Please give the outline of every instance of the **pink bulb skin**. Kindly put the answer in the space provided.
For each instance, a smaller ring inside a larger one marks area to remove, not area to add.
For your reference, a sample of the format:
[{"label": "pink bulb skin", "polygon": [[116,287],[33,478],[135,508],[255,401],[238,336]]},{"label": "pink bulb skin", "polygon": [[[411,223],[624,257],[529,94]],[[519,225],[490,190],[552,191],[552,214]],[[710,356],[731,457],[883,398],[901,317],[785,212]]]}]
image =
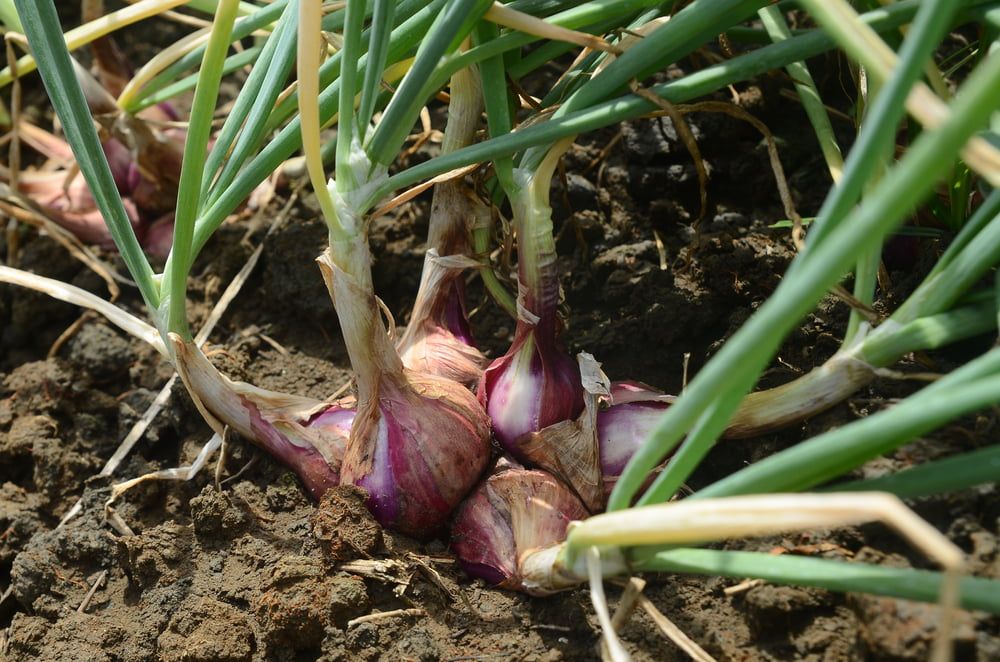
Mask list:
[{"label": "pink bulb skin", "polygon": [[526,435],[562,421],[574,419],[583,411],[583,390],[577,364],[573,359],[553,346],[538,344],[534,330],[520,326],[514,342],[506,355],[494,361],[486,370],[479,386],[478,395],[493,423],[494,436],[508,452],[521,461],[526,459],[519,450],[518,441]]},{"label": "pink bulb skin", "polygon": [[356,409],[334,405],[314,417],[309,423],[309,427],[326,428],[337,433],[342,434],[345,438],[349,437],[354,419],[356,415]]},{"label": "pink bulb skin", "polygon": [[646,440],[668,406],[664,403],[639,403],[633,402],[613,406],[599,412],[597,418],[597,427],[602,473],[606,477],[619,477],[630,459]]},{"label": "pink bulb skin", "polygon": [[400,445],[402,432],[394,420],[386,420],[384,415],[378,423],[374,448],[375,457],[371,471],[358,479],[354,484],[366,490],[369,496],[368,507],[379,523],[386,527],[395,528],[401,516],[401,500],[396,479],[396,473],[393,460],[399,455],[391,452],[390,445]]},{"label": "pink bulb skin", "polygon": [[452,525],[451,546],[466,572],[495,586],[523,592],[532,592],[533,588],[524,584],[520,560],[529,553],[564,541],[570,522],[587,518],[588,512],[580,500],[556,478],[543,471],[512,468],[492,474],[459,508]]},{"label": "pink bulb skin", "polygon": [[410,374],[407,387],[401,388],[390,380],[382,382],[377,411],[371,417],[354,423],[354,435],[367,440],[362,453],[349,452],[342,471],[342,480],[364,488],[369,494],[369,506],[376,519],[385,527],[419,538],[429,538],[441,528],[482,475],[491,452],[489,441],[489,421],[473,394],[457,383],[428,375]]},{"label": "pink bulb skin", "polygon": [[468,575],[482,579],[492,586],[502,585],[510,581],[517,574],[517,555],[510,523],[504,512],[490,501],[487,488],[485,484],[465,501],[456,515],[452,528],[452,547],[458,558],[460,565]]},{"label": "pink bulb skin", "polygon": [[[329,489],[340,483],[339,467],[332,466],[321,453],[313,447],[294,443],[284,434],[262,416],[257,406],[245,398],[240,398],[250,418],[250,425],[253,438],[272,455],[292,470],[300,479],[311,496],[317,500]],[[343,448],[339,453],[343,456]],[[346,438],[343,441],[346,446]]]},{"label": "pink bulb skin", "polygon": [[477,347],[467,315],[465,301],[465,287],[463,279],[457,278],[451,281],[449,290],[440,318],[442,325],[456,338],[470,347]]}]

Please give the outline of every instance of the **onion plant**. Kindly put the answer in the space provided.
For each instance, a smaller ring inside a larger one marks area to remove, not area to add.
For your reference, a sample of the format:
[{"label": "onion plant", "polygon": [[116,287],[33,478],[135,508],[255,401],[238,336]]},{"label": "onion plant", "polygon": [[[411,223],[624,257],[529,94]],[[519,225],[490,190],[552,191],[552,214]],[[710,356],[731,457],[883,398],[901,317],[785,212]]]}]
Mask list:
[{"label": "onion plant", "polygon": [[[983,284],[1000,260],[1000,193],[990,192],[969,216],[919,288],[875,329],[853,316],[841,350],[814,371],[784,386],[749,394],[784,338],[853,269],[860,304],[873,302],[873,267],[885,239],[963,163],[989,187],[1000,178],[997,149],[979,135],[997,111],[1000,57],[983,52],[953,98],[941,99],[919,80],[943,35],[962,20],[996,20],[993,3],[904,0],[859,16],[844,2],[801,1],[818,26],[793,35],[766,0],[695,0],[674,14],[653,0],[518,0],[503,5],[487,0],[348,0],[326,14],[321,0],[279,0],[262,6],[217,0],[210,29],[153,63],[116,100],[121,111],[135,112],[193,87],[194,98],[181,166],[170,254],[161,273],[155,272],[134,234],[79,85],[52,0],[16,0],[17,11],[66,136],[148,311],[153,326],[111,311],[112,320],[157,346],[174,364],[202,415],[219,434],[227,425],[289,465],[314,497],[341,482],[365,488],[373,514],[385,525],[416,536],[437,533],[453,516],[452,545],[469,572],[504,587],[542,595],[588,582],[613,657],[623,658],[601,598],[601,577],[637,571],[724,574],[937,601],[945,608],[934,656],[946,660],[951,613],[957,605],[1000,612],[1000,585],[963,577],[962,552],[890,494],[913,495],[913,478],[829,488],[831,480],[957,417],[1000,402],[999,350],[992,350],[888,410],[803,442],[671,504],[679,489],[722,436],[752,436],[806,417],[843,400],[905,355],[997,329],[996,292]],[[589,354],[574,361],[560,345],[559,280],[549,194],[558,160],[578,134],[676,107],[776,68],[790,67],[805,98],[813,94],[803,60],[836,47],[858,61],[880,89],[870,98],[854,147],[840,163],[816,98],[807,102],[835,183],[777,290],[675,398],[633,381],[611,382]],[[336,310],[356,382],[351,398],[331,404],[233,382],[216,370],[193,341],[186,310],[186,286],[194,260],[223,220],[265,179],[300,149],[328,231],[328,247],[317,260]],[[368,226],[387,198],[434,180],[428,250],[412,320],[398,342],[390,335],[373,282]],[[945,569],[940,573],[691,548],[715,540],[872,520],[886,522]],[[465,316],[462,269],[478,270],[499,304],[517,317],[512,347],[484,371]],[[441,155],[403,169],[396,161],[422,108],[447,87],[451,100]],[[648,83],[649,77],[723,34],[773,42],[667,83]],[[507,79],[517,81],[581,42],[588,47],[533,110],[519,113]],[[517,244],[517,302],[489,262],[491,205],[511,208]],[[223,75],[247,64],[254,65],[211,147],[211,124]],[[997,477],[988,471],[963,473],[977,455],[934,467],[946,477],[934,485],[946,491]],[[896,130],[908,111],[924,128],[898,160],[891,153]],[[34,286],[76,303],[88,300],[80,292],[37,279]],[[493,460],[491,433],[506,454],[503,469],[482,480]],[[260,38],[255,48],[230,56],[230,44],[254,33]],[[909,26],[896,53],[878,36]],[[479,192],[462,177],[476,166],[484,173]],[[0,279],[29,285],[31,280],[0,267]],[[764,31],[742,25],[760,13]],[[325,141],[323,128],[336,125],[336,138]]]}]

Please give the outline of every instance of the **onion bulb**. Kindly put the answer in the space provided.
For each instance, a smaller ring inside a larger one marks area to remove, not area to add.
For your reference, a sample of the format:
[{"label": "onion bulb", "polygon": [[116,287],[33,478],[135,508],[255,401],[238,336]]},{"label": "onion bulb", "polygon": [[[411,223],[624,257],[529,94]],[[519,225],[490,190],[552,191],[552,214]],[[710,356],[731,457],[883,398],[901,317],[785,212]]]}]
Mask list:
[{"label": "onion bulb", "polygon": [[371,283],[370,256],[365,237],[353,237],[343,241],[331,241],[331,247],[318,261],[336,308],[357,383],[358,405],[341,471],[341,481],[367,489],[370,509],[383,526],[424,538],[441,526],[479,479],[490,456],[489,420],[473,393],[458,382],[430,374],[405,369],[381,319]]},{"label": "onion bulb", "polygon": [[577,496],[554,477],[543,471],[514,468],[500,471],[487,479],[461,506],[452,525],[451,545],[464,569],[471,575],[483,579],[492,585],[537,595],[549,595],[553,587],[533,582],[523,566],[523,561],[540,550],[556,545],[565,539],[570,522],[586,518],[589,513]]}]

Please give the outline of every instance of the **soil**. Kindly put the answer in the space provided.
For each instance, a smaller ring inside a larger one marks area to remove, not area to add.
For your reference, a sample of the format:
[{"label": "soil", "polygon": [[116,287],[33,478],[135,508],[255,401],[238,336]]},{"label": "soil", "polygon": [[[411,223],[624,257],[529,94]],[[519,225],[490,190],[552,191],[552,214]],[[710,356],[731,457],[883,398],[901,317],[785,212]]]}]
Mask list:
[{"label": "soil", "polygon": [[[109,526],[104,507],[113,484],[148,472],[188,464],[211,434],[181,387],[175,387],[166,406],[112,478],[96,475],[169,377],[171,369],[151,350],[90,315],[51,357],[52,345],[81,311],[25,290],[3,287],[0,294],[0,585],[0,657],[7,660],[210,661],[233,660],[586,660],[599,658],[599,628],[585,589],[541,599],[495,590],[462,574],[442,539],[419,542],[379,529],[352,488],[335,489],[317,505],[307,497],[292,474],[238,438],[230,443],[218,486],[211,466],[187,482],[148,482],[130,490],[113,508],[129,530]],[[691,375],[775,288],[794,252],[786,231],[769,228],[784,217],[759,133],[729,116],[700,114],[688,118],[711,173],[708,214],[698,223],[697,174],[668,120],[638,120],[611,131],[583,137],[565,159],[566,175],[552,193],[563,265],[568,350],[593,352],[613,379],[637,379],[677,393],[683,385],[685,358]],[[314,202],[307,195],[291,207],[286,224],[265,240],[262,218],[246,211],[224,226],[197,262],[189,299],[199,322],[258,242],[265,241],[262,261],[211,337],[215,360],[228,375],[260,386],[323,398],[347,381],[349,371],[336,319],[313,259],[326,239]],[[729,594],[733,579],[652,575],[644,594],[687,634],[720,660],[925,660],[938,615],[932,605],[763,584]],[[802,109],[778,94],[783,80],[765,79],[739,88],[741,103],[774,130],[798,208],[805,217],[816,211],[829,184]],[[417,287],[429,205],[426,196],[372,225],[376,288],[402,324]],[[944,531],[969,554],[971,572],[1000,579],[1000,501],[993,485],[914,503],[919,513]],[[848,402],[783,433],[719,446],[691,482],[695,488],[810,435],[876,411],[917,386],[881,380]],[[879,526],[722,544],[731,549],[773,550],[924,568],[926,562]],[[848,309],[831,297],[788,339],[763,383],[782,384],[835,352]],[[998,432],[992,412],[967,419],[863,468],[858,474],[873,475],[985,443]],[[47,237],[24,231],[18,265],[106,295],[103,283]],[[961,660],[1000,660],[1000,617],[963,612],[957,633]],[[687,660],[645,613],[636,612],[621,635],[636,660]],[[514,324],[471,282],[472,323],[485,350],[497,357],[510,342]],[[907,257],[889,265],[893,289],[880,295],[879,308],[891,308],[913,283],[921,264]],[[947,369],[992,341],[987,339],[898,365],[900,369]],[[291,192],[282,189],[262,217],[276,216]],[[135,291],[125,291],[121,305],[140,311]],[[61,527],[59,521],[79,499],[83,510]],[[608,585],[613,606],[621,588]],[[939,248],[925,239],[923,254]]]}]

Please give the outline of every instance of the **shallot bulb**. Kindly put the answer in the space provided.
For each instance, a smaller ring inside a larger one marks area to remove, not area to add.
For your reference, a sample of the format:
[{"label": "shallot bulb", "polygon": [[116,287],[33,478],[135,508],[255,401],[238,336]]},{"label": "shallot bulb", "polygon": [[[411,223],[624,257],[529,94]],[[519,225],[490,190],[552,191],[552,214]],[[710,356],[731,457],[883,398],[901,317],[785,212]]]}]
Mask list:
[{"label": "shallot bulb", "polygon": [[602,512],[607,497],[630,459],[646,439],[673,398],[642,384],[634,382],[610,383],[593,356],[581,352],[577,357],[579,364],[578,380],[585,391],[583,412],[575,419],[562,421],[525,436],[519,441],[519,447],[531,465],[546,470],[561,480],[576,493],[592,513]]},{"label": "shallot bulb", "polygon": [[410,323],[396,346],[404,366],[411,370],[440,376],[463,384],[472,385],[479,381],[486,359],[475,345],[465,308],[465,290],[462,275],[465,268],[477,264],[470,259],[459,256],[440,257],[435,249],[431,249],[425,258],[419,290]]},{"label": "shallot bulb", "polygon": [[176,334],[169,334],[176,367],[195,403],[207,421],[220,433],[226,425],[257,445],[291,469],[299,478],[312,497],[318,500],[327,489],[340,484],[341,465],[345,455],[351,426],[355,415],[352,401],[341,401],[331,404],[261,389],[245,383],[231,381],[216,370],[196,345],[184,341]]},{"label": "shallot bulb", "polygon": [[606,407],[598,410],[596,423],[599,446],[601,469],[605,490],[608,495],[630,459],[646,440],[666,409],[676,399],[639,382],[617,382],[612,384]]},{"label": "shallot bulb", "polygon": [[586,518],[589,513],[577,496],[561,482],[546,472],[515,468],[502,470],[488,478],[459,508],[452,526],[451,545],[461,565],[470,575],[481,578],[492,585],[537,595],[548,595],[553,589],[534,582],[523,566],[523,561],[532,554],[560,543],[565,539],[570,522]]},{"label": "shallot bulb", "polygon": [[529,461],[520,444],[526,436],[562,421],[575,419],[584,409],[584,392],[576,362],[556,346],[554,329],[547,328],[555,319],[535,325],[523,320],[518,323],[514,341],[506,354],[492,363],[485,371],[478,389],[478,395],[492,421],[494,435],[504,448],[520,461]]},{"label": "shallot bulb", "polygon": [[[459,382],[426,373],[405,369],[381,321],[370,279],[370,256],[365,238],[356,237],[340,242],[331,241],[331,249],[318,259],[336,308],[357,382],[358,405],[341,471],[341,482],[358,485],[369,492],[369,508],[384,527],[424,538],[440,527],[479,479],[491,454],[489,419],[474,395]],[[337,263],[331,256],[337,250]]]},{"label": "shallot bulb", "polygon": [[480,405],[466,388],[456,382],[425,374],[408,373],[404,380],[386,379],[381,382],[378,397],[358,413],[352,433],[351,443],[342,468],[341,481],[363,487],[369,494],[369,508],[380,523],[389,528],[419,537],[426,537],[442,525],[484,470],[489,456],[489,422]]},{"label": "shallot bulb", "polygon": [[505,449],[522,462],[528,460],[519,444],[525,436],[560,422],[575,419],[584,409],[584,392],[576,364],[560,347],[558,308],[560,293],[559,274],[550,207],[548,201],[551,178],[560,156],[573,141],[564,140],[553,147],[536,169],[519,169],[514,172],[517,190],[509,193],[518,240],[518,318],[514,341],[506,354],[487,367],[477,392],[493,422],[495,436]]},{"label": "shallot bulb", "polygon": [[[490,209],[473,194],[462,177],[436,183],[431,205],[427,246],[421,279],[410,323],[397,346],[405,368],[440,376],[471,386],[479,381],[486,361],[474,342],[465,307],[464,270],[481,266],[471,258],[470,228],[484,216],[489,217]],[[441,146],[442,155],[474,143],[483,107],[483,99],[478,71],[472,67],[460,69],[452,75],[447,122]]]}]

